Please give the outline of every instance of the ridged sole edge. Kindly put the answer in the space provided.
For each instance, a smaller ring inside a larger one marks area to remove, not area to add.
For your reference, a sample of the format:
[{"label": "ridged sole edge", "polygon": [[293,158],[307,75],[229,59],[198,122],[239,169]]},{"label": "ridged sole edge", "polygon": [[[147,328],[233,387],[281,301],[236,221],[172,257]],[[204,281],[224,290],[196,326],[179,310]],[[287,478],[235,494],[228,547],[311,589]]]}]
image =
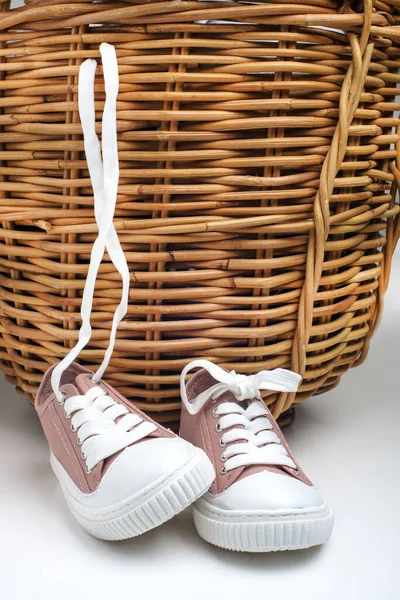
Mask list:
[{"label": "ridged sole edge", "polygon": [[194,502],[209,489],[215,477],[213,466],[204,452],[200,454],[197,461],[173,481],[169,481],[165,488],[159,489],[151,497],[147,497],[144,502],[127,513],[113,519],[97,521],[88,519],[79,513],[69,501],[67,491],[61,486],[68,505],[75,518],[86,531],[97,538],[109,541],[118,541],[138,536],[158,526],[172,518]]},{"label": "ridged sole edge", "polygon": [[333,526],[333,512],[328,506],[325,510],[314,513],[302,514],[301,516],[291,515],[280,518],[261,519],[250,522],[245,522],[245,516],[242,522],[226,522],[215,517],[206,516],[197,505],[193,507],[194,522],[198,533],[205,541],[224,549],[242,552],[268,552],[303,549],[322,544],[328,540],[331,534]]}]

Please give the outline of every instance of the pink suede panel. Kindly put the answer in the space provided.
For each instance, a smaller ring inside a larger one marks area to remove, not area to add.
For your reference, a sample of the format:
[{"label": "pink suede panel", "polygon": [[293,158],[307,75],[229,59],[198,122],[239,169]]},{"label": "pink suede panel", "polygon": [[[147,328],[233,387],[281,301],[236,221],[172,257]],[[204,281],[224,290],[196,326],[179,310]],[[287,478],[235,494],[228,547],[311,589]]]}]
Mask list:
[{"label": "pink suede panel", "polygon": [[[108,468],[120,453],[116,454],[97,465],[90,473],[86,473],[85,462],[81,456],[81,448],[77,442],[77,433],[72,431],[70,427],[70,419],[65,417],[63,405],[60,405],[56,399],[51,386],[51,373],[54,367],[51,367],[45,374],[35,400],[35,406],[51,451],[63,466],[71,478],[83,493],[91,493],[96,489]],[[90,370],[73,363],[63,375],[60,388],[67,398],[76,395],[83,394],[95,385],[91,380],[93,374]],[[124,398],[112,387],[102,381],[98,385],[107,391],[114,400],[124,405],[132,413],[138,414],[146,421],[155,422]],[[158,429],[147,437],[176,437],[172,432],[156,424]]]},{"label": "pink suede panel", "polygon": [[[226,392],[215,402],[209,401],[197,415],[191,416],[183,405],[182,410],[180,436],[184,439],[203,449],[214,465],[216,473],[216,478],[210,490],[214,494],[221,493],[235,482],[246,477],[266,470],[297,478],[308,485],[313,485],[301,469],[289,448],[279,427],[268,410],[268,417],[272,424],[274,430],[296,465],[297,469],[286,467],[263,465],[258,465],[236,468],[225,474],[220,472],[225,463],[220,458],[223,448],[218,445],[222,434],[216,431],[216,425],[219,419],[211,413],[220,404],[227,401],[237,402],[232,393]],[[205,370],[201,369],[194,374],[186,386],[188,398],[191,401],[202,392],[218,382]]]},{"label": "pink suede panel", "polygon": [[[56,402],[50,402],[47,405],[40,418],[42,426],[51,450],[54,455],[64,467],[75,484],[85,493],[89,493],[97,486],[94,482],[94,472],[87,474],[82,460],[78,452],[76,442],[74,443],[73,437],[77,437],[70,432],[69,423],[60,412],[61,406]],[[68,386],[63,386],[62,391],[66,390]]]}]

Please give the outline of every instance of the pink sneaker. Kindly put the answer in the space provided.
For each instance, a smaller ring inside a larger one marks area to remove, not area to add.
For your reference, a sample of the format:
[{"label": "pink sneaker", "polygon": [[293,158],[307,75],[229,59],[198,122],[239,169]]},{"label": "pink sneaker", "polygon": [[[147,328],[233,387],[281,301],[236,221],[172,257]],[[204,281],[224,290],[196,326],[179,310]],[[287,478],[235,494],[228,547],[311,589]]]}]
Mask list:
[{"label": "pink sneaker", "polygon": [[92,381],[93,373],[73,362],[62,374],[59,401],[52,389],[51,380],[52,368],[46,373],[37,395],[35,405],[51,450],[50,463],[59,481],[68,506],[79,523],[91,534],[101,539],[118,540],[137,536],[163,523],[181,511],[208,490],[215,476],[213,468],[205,453],[157,424],[121,396],[117,391],[102,381],[97,384]]},{"label": "pink sneaker", "polygon": [[[80,68],[79,85],[79,108],[84,134],[86,155],[94,193],[95,215],[99,233],[93,245],[81,306],[82,323],[77,344],[69,352],[62,361],[45,374],[36,399],[36,408],[51,450],[51,464],[60,484],[69,507],[80,524],[91,534],[101,539],[118,540],[136,536],[163,523],[185,508],[208,489],[215,476],[212,465],[204,452],[153,422],[101,379],[112,355],[118,325],[127,311],[129,291],[129,269],[113,223],[119,176],[116,127],[116,101],[118,90],[118,68],[115,49],[107,43],[100,46],[102,56],[106,93],[106,101],[103,117],[103,140],[101,153],[95,125],[94,84],[96,61],[86,60]],[[74,362],[91,337],[90,317],[97,274],[105,249],[121,276],[123,285],[122,298],[113,317],[109,343],[103,362],[95,374]]]},{"label": "pink sneaker", "polygon": [[[320,493],[310,482],[294,458],[277,424],[261,399],[260,390],[296,392],[301,376],[283,369],[262,372],[252,376],[238,375],[233,371],[229,372],[206,360],[196,360],[187,365],[181,376],[181,392],[183,403],[180,435],[205,451],[215,467],[216,478],[210,490],[196,502],[194,509],[195,525],[200,536],[214,545],[237,551],[262,552],[305,548],[327,542],[333,526],[333,513]],[[200,368],[185,386],[185,378],[188,372],[196,367]]]}]

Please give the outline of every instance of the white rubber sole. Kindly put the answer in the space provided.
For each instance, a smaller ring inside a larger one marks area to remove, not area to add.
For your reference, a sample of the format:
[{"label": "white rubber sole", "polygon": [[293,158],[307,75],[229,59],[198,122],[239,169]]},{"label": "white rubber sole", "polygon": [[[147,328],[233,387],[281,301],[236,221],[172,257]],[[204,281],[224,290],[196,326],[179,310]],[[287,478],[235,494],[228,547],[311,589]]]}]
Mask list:
[{"label": "white rubber sole", "polygon": [[[66,501],[75,518],[87,532],[97,538],[110,541],[117,541],[138,536],[166,522],[194,502],[209,489],[215,477],[214,469],[211,462],[202,450],[195,448],[192,457],[179,469],[162,481],[155,482],[154,486],[132,496],[115,506],[109,506],[99,509],[89,508],[79,501],[79,494],[82,495],[58,460],[51,454],[50,463],[59,481]],[[71,493],[71,483],[79,493]]]},{"label": "white rubber sole", "polygon": [[197,531],[202,538],[213,545],[229,550],[247,552],[266,552],[303,549],[324,543],[329,539],[333,526],[333,513],[327,504],[309,510],[301,509],[291,512],[287,511],[258,514],[241,514],[237,511],[225,511],[217,509],[201,498],[194,507],[194,520]]}]

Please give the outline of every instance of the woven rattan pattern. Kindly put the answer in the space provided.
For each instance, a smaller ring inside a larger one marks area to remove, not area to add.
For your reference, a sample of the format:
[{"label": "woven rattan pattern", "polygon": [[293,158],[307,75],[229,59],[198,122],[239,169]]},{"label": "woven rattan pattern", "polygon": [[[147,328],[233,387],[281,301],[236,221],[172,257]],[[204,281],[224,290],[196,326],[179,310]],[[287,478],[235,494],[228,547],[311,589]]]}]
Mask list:
[{"label": "woven rattan pattern", "polygon": [[[99,58],[98,44],[105,40],[116,45],[120,72],[118,123],[121,175],[115,223],[130,265],[132,283],[129,312],[120,331],[106,379],[128,397],[163,421],[176,422],[179,408],[178,371],[193,357],[204,357],[244,373],[280,366],[293,369],[305,376],[298,395],[272,394],[266,398],[276,415],[311,395],[334,387],[344,372],[364,359],[382,304],[400,224],[394,189],[399,181],[399,122],[395,100],[399,63],[397,3],[340,3],[330,0],[255,3],[179,1],[161,2],[110,2],[38,0],[11,12],[7,2],[0,2],[0,160],[0,367],[31,400],[44,371],[75,343],[80,322],[79,307],[92,243],[96,232],[91,185],[85,161],[77,101],[78,66],[88,57]],[[113,310],[120,297],[120,281],[107,257],[102,265],[95,297],[92,342],[80,357],[87,365],[98,365],[107,343]],[[99,124],[104,97],[100,66],[96,94]]]}]

